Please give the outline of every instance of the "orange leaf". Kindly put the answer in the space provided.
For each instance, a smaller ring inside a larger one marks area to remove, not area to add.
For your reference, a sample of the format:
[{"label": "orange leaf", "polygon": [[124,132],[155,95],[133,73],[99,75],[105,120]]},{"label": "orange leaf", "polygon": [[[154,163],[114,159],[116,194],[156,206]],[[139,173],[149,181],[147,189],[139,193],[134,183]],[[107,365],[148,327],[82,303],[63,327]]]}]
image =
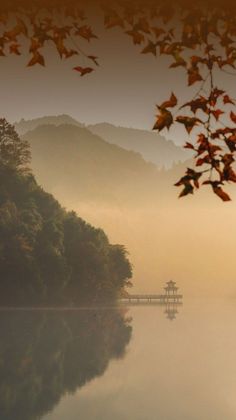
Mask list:
[{"label": "orange leaf", "polygon": [[231,110],[230,116],[231,120],[235,123],[236,123],[236,114],[232,111]]},{"label": "orange leaf", "polygon": [[154,55],[155,57],[157,53],[156,49],[157,49],[156,43],[155,45],[152,41],[151,41],[149,41],[148,45],[143,49],[141,53],[144,54],[150,53]]},{"label": "orange leaf", "polygon": [[223,100],[224,104],[233,104],[234,106],[235,103],[236,102],[227,95],[224,95]]},{"label": "orange leaf", "polygon": [[161,114],[157,115],[157,119],[155,125],[154,124],[153,130],[157,130],[160,131],[165,128],[169,129],[173,122],[173,117],[170,111],[167,110],[160,107],[158,107],[160,113]]},{"label": "orange leaf", "polygon": [[45,61],[43,56],[37,51],[33,54],[33,55],[32,59],[29,62],[27,66],[29,67],[33,66],[37,64],[39,64],[43,66],[45,66]]},{"label": "orange leaf", "polygon": [[176,121],[184,125],[189,135],[190,133],[196,124],[201,123],[201,120],[197,119],[199,118],[184,116],[178,116],[176,119]]},{"label": "orange leaf", "polygon": [[73,69],[78,72],[79,72],[81,76],[83,76],[90,73],[94,71],[94,69],[89,67],[84,67],[86,68],[79,66],[75,67]]},{"label": "orange leaf", "polygon": [[173,92],[172,93],[169,100],[168,100],[164,102],[160,105],[160,108],[168,108],[175,107],[177,104],[177,99]]},{"label": "orange leaf", "polygon": [[213,110],[212,113],[216,120],[217,122],[219,119],[220,115],[224,114],[224,112],[222,110],[218,109],[217,110]]}]

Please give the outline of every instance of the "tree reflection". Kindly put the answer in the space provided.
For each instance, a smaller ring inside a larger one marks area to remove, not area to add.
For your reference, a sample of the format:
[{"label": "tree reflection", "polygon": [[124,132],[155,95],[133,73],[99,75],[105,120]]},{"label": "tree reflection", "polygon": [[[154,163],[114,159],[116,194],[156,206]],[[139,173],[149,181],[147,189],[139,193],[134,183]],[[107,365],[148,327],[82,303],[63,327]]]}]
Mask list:
[{"label": "tree reflection", "polygon": [[77,312],[52,313],[26,312],[2,312],[0,320],[0,418],[6,420],[32,420],[40,418],[54,407],[65,393],[72,393],[92,379],[104,373],[111,359],[124,357],[126,347],[130,340],[132,331],[130,320],[126,318],[125,313],[117,310],[82,310]]}]

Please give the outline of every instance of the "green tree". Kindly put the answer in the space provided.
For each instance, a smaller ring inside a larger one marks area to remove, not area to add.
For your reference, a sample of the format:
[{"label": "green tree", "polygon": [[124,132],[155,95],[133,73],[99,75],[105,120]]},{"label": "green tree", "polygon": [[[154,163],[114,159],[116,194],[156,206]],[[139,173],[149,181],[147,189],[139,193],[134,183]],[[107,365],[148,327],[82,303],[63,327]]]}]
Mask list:
[{"label": "green tree", "polygon": [[20,138],[14,129],[14,127],[5,120],[7,119],[1,118],[0,121],[0,165],[15,169],[25,169],[30,161],[30,155],[29,144],[25,141]]}]

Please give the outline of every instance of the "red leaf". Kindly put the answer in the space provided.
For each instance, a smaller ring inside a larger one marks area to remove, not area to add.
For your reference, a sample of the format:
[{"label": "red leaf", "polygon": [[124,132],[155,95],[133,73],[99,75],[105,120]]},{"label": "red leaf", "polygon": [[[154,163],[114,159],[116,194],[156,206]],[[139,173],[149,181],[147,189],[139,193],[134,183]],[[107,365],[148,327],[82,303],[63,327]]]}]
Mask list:
[{"label": "red leaf", "polygon": [[168,108],[175,107],[177,104],[177,99],[173,92],[172,93],[169,100],[168,100],[164,102],[160,105],[160,108]]},{"label": "red leaf", "polygon": [[184,125],[189,135],[190,133],[196,124],[201,123],[201,120],[197,119],[199,118],[184,116],[178,116],[176,119],[176,121]]},{"label": "red leaf", "polygon": [[232,111],[231,110],[230,116],[231,120],[235,123],[236,123],[236,114]]},{"label": "red leaf", "polygon": [[218,109],[214,110],[213,109],[212,113],[216,120],[217,122],[219,119],[220,115],[224,114],[224,112],[222,110]]},{"label": "red leaf", "polygon": [[81,76],[83,76],[90,73],[94,71],[94,69],[90,67],[86,67],[76,66],[78,67],[74,67],[73,69],[78,72],[79,72]]},{"label": "red leaf", "polygon": [[33,66],[37,64],[39,64],[43,66],[45,66],[45,61],[43,56],[37,51],[35,51],[32,58],[29,62],[27,66],[29,67]]},{"label": "red leaf", "polygon": [[227,95],[224,95],[223,100],[224,104],[233,104],[234,106],[235,103],[236,102]]},{"label": "red leaf", "polygon": [[155,124],[153,128],[153,130],[158,130],[159,132],[163,129],[165,128],[169,129],[173,122],[173,117],[170,111],[167,110],[160,107],[158,107],[158,108],[160,112],[157,116],[157,119]]}]

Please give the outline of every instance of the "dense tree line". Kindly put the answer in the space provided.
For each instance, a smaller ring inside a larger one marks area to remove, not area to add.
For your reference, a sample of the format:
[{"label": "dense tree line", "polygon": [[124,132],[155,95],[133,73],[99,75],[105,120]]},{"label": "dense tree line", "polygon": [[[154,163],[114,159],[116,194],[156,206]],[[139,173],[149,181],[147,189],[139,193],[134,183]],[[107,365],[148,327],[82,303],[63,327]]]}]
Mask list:
[{"label": "dense tree line", "polygon": [[44,191],[36,182],[28,167],[30,156],[27,142],[22,142],[12,126],[3,118],[0,122],[0,277],[0,305],[44,304],[74,304],[84,301],[99,301],[107,299],[114,299],[122,289],[130,284],[128,279],[132,277],[131,266],[124,247],[120,245],[111,245],[105,233],[100,229],[96,229],[88,224],[72,212],[66,212],[52,196]]}]

